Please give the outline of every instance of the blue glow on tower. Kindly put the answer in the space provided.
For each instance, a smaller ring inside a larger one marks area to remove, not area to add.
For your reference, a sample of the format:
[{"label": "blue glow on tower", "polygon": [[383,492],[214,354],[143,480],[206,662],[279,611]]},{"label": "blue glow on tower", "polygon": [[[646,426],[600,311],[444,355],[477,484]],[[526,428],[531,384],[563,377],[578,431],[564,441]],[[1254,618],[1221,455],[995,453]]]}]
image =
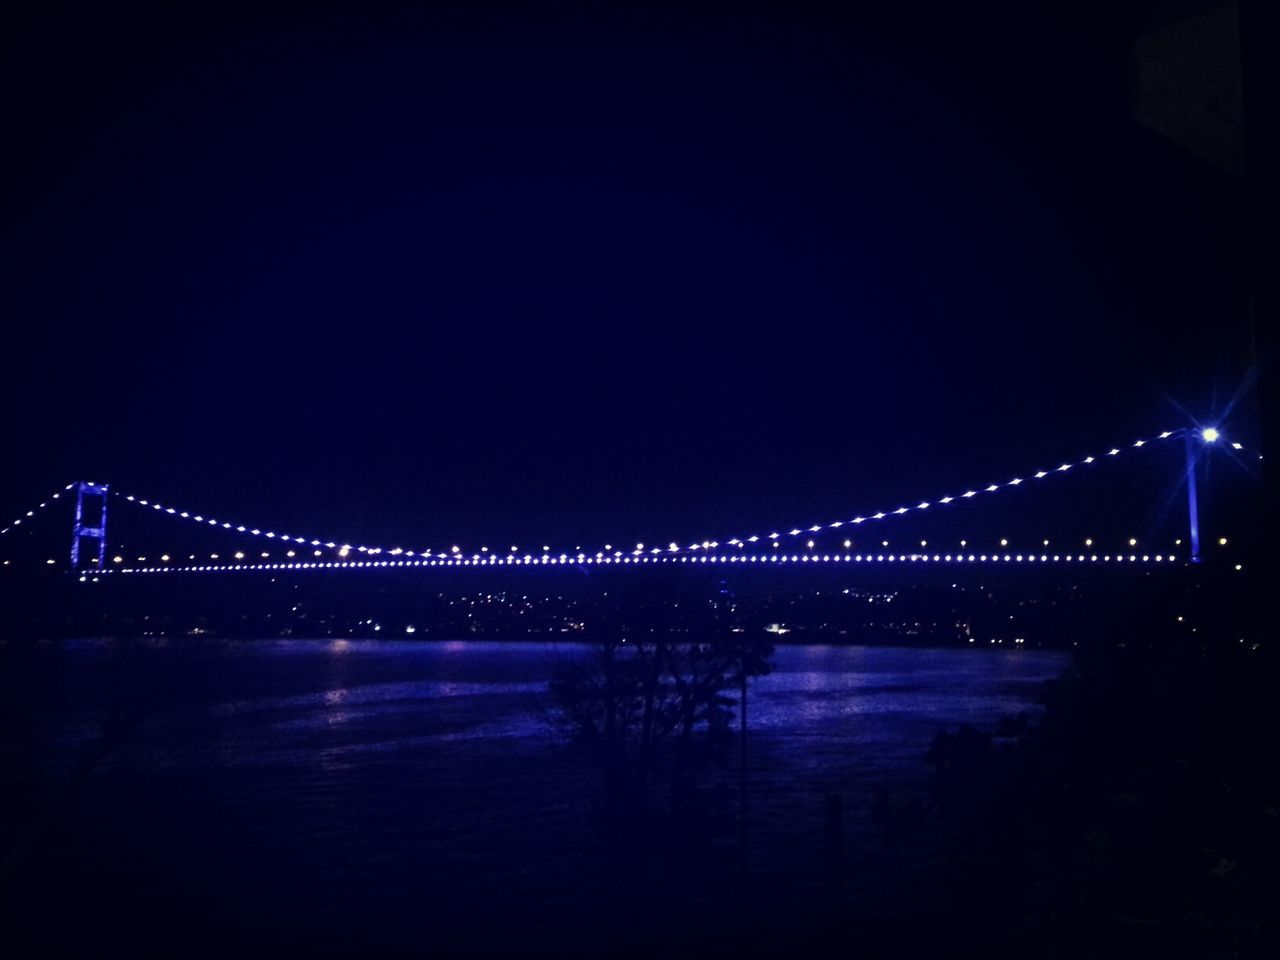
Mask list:
[{"label": "blue glow on tower", "polygon": [[[1188,510],[1190,553],[1190,563],[1200,563],[1200,537],[1197,486],[1197,470],[1201,451],[1193,434],[1189,432],[1186,435],[1186,479],[1188,499]],[[1200,436],[1207,442],[1212,442],[1217,439],[1217,431],[1211,427],[1201,432]],[[1208,437],[1212,431],[1213,438]]]},{"label": "blue glow on tower", "polygon": [[[80,569],[81,540],[97,540],[96,568],[101,570],[105,568],[105,558],[108,500],[108,485],[81,481],[75,485],[76,497],[70,558],[72,570]],[[100,512],[98,524],[94,526],[85,525],[85,498],[94,496],[100,497]]]}]

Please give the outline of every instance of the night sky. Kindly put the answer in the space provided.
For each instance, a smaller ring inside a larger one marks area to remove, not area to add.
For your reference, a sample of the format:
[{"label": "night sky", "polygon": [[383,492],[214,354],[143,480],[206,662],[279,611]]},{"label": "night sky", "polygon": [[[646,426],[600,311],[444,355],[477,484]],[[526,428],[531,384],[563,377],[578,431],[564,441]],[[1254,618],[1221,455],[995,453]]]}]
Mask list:
[{"label": "night sky", "polygon": [[6,514],[81,476],[218,516],[382,544],[409,532],[425,543],[577,543],[714,535],[806,519],[824,520],[1071,457],[1188,422],[1177,406],[1210,419],[1240,386],[1250,361],[1241,184],[1133,120],[1131,53],[1149,4],[1082,3],[1031,19],[982,3],[851,17],[791,5],[705,14],[553,6],[536,12],[479,8],[337,13],[48,11],[4,30],[5,139],[0,264],[5,366],[0,454]]}]

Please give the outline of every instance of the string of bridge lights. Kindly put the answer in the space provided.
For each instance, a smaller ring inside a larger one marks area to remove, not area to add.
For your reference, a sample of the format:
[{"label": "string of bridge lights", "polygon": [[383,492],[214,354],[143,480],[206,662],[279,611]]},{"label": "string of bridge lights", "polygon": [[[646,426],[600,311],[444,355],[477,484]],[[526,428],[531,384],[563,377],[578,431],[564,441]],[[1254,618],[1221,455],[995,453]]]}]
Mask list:
[{"label": "string of bridge lights", "polygon": [[[244,524],[239,524],[168,506],[156,501],[123,494],[113,490],[112,495],[130,503],[167,515],[224,530],[282,542],[338,550],[341,556],[345,556],[353,550],[362,553],[375,555],[384,552],[383,548],[347,544],[332,540],[324,540],[269,530]],[[400,555],[415,556],[414,551],[407,551],[396,548],[385,552]],[[428,552],[423,551],[421,556],[429,556]]]},{"label": "string of bridge lights", "polygon": [[594,556],[586,554],[536,557],[430,558],[390,560],[308,561],[269,563],[204,564],[173,566],[130,567],[88,572],[80,576],[83,581],[103,575],[142,575],[172,573],[215,573],[373,569],[430,567],[455,568],[581,565],[623,566],[634,565],[722,564],[767,566],[817,564],[1046,564],[1104,565],[1177,564],[1180,558],[1174,554],[1033,554],[896,553],[860,554],[761,554],[626,556]]},{"label": "string of bridge lights", "polygon": [[[964,553],[969,541],[959,540],[960,552],[944,554],[922,552],[910,553],[851,554],[847,552],[851,542],[845,541],[846,553],[840,554],[709,555],[613,556],[600,553],[589,555],[584,553],[552,555],[499,556],[494,555],[466,557],[454,555],[406,560],[325,561],[307,560],[292,561],[295,551],[287,550],[289,561],[268,563],[248,561],[243,551],[234,552],[235,563],[171,565],[171,555],[163,552],[158,558],[164,567],[119,567],[126,559],[119,554],[112,558],[115,568],[103,568],[101,572],[130,573],[181,572],[209,572],[341,569],[403,567],[460,567],[542,566],[572,564],[609,565],[687,562],[702,563],[750,563],[927,562],[1038,562],[1036,554]],[[1081,563],[1100,560],[1098,554],[1041,554],[1037,557],[1041,563],[1076,560]],[[1154,555],[1155,562],[1175,562],[1175,553]],[[1138,547],[1138,538],[1130,537],[1127,542],[1130,548]],[[1085,548],[1094,547],[1094,538],[1084,538]],[[818,544],[810,539],[806,545],[811,552]],[[1121,563],[1126,557],[1118,552],[1113,560]],[[1112,562],[1113,556],[1104,554],[1100,559],[1105,562]],[[1145,563],[1152,559],[1149,552],[1139,558]],[[1008,538],[1001,538],[1000,547],[1009,547]],[[210,560],[221,560],[219,553],[210,553]],[[1139,561],[1138,554],[1129,554],[1128,561]],[[1228,543],[1224,536],[1217,541],[1221,547]],[[920,540],[920,548],[928,547],[928,540]],[[1045,538],[1042,546],[1049,547],[1050,540]],[[270,555],[264,551],[261,556],[265,561]],[[887,539],[881,547],[889,548]],[[1180,537],[1174,545],[1183,544]],[[58,500],[58,493],[49,498]],[[187,559],[196,560],[194,553]],[[146,557],[136,559],[145,563]]]},{"label": "string of bridge lights", "polygon": [[[962,492],[833,521],[762,534],[732,537],[723,542],[707,539],[683,547],[676,541],[670,541],[665,548],[637,543],[633,550],[625,551],[606,544],[602,552],[587,556],[594,562],[630,557],[682,556],[687,552],[707,555],[725,545],[741,550],[760,542],[770,542],[777,551],[783,538],[821,533],[961,503],[1113,459],[1123,454],[1163,441],[1187,435],[1189,428],[1180,428],[1137,440],[1122,447],[1111,447],[1103,453],[1063,462],[1055,467],[1017,475],[1007,480],[966,489]],[[446,552],[421,551],[352,544],[332,538],[307,537],[219,519],[113,490],[112,495],[143,508],[203,525],[283,543],[338,551],[338,557],[343,561],[354,552],[371,557],[383,554],[433,562],[429,565],[468,559],[456,544]],[[550,546],[543,546],[541,554],[517,556],[519,549],[512,545],[509,554],[497,555],[485,547],[468,558],[476,564],[531,564],[556,560]],[[1215,427],[1197,431],[1205,442],[1214,444],[1220,437]],[[1243,450],[1243,444],[1234,441],[1230,446],[1237,451]]]},{"label": "string of bridge lights", "polygon": [[70,482],[60,490],[54,493],[46,499],[3,528],[0,528],[0,537],[19,527],[26,521],[32,520],[42,511],[46,509],[55,501],[59,500],[62,494],[72,489],[76,485]]},{"label": "string of bridge lights", "polygon": [[[795,537],[810,533],[818,533],[928,510],[936,506],[945,506],[974,499],[981,496],[1020,486],[1029,480],[1042,480],[1051,476],[1065,473],[1077,467],[1090,465],[1117,457],[1127,450],[1140,449],[1150,444],[1186,435],[1187,427],[1162,432],[1154,437],[1138,439],[1125,447],[1111,447],[1105,454],[1085,456],[1076,461],[1066,461],[1055,467],[1018,475],[1008,480],[968,489],[961,493],[939,497],[933,500],[922,500],[911,506],[902,505],[846,519],[811,525],[803,528],[797,526],[785,532],[786,536]],[[754,534],[744,537],[734,537],[725,541],[728,545],[740,548],[765,540],[779,542],[785,534],[775,531],[766,535]],[[714,539],[688,545],[688,550],[714,550],[722,545]],[[1218,431],[1211,428],[1201,432],[1206,442],[1217,442]],[[671,542],[666,550],[672,553],[680,552],[679,543]],[[1242,449],[1241,444],[1232,444],[1235,449]],[[653,548],[652,553],[663,552],[658,548]]]},{"label": "string of bridge lights", "polygon": [[[621,563],[628,555],[611,555],[600,552],[588,554],[579,549],[574,553],[527,555],[478,554],[470,556],[452,555],[393,561],[380,561],[381,566],[423,566],[456,565],[465,560],[470,566],[500,566],[581,563],[603,564],[608,563]],[[267,567],[260,562],[269,560],[273,555],[265,550],[260,553],[261,561],[251,558],[242,550],[235,550],[228,558],[217,552],[208,553],[208,561],[221,561],[231,567],[243,567],[247,564],[258,564],[263,568]],[[301,564],[340,566],[374,565],[372,561],[340,561],[336,563],[309,558],[298,558],[296,550],[288,549],[284,555],[287,568],[292,569]],[[728,562],[734,556],[749,560],[749,554],[731,554],[713,555],[705,553],[696,555],[682,553],[679,557],[691,557],[696,561]],[[829,548],[824,556],[816,540],[810,539],[805,543],[806,555],[812,560],[830,557]],[[678,558],[667,553],[654,557],[643,555],[630,555],[635,560],[667,562]],[[969,539],[959,539],[958,544],[957,559],[976,548]],[[1011,547],[1009,539],[1001,537],[996,553],[1020,550],[1027,553],[1027,548]],[[180,569],[169,565],[177,558],[162,550],[155,558],[169,569]],[[125,555],[117,554],[110,559],[115,569],[119,570],[126,561]],[[894,554],[902,548],[884,540],[880,545],[882,550]],[[915,555],[928,555],[929,540],[921,539]],[[1084,548],[1091,551],[1097,551],[1094,537],[1086,537],[1081,541]],[[188,553],[186,569],[194,569],[198,555]],[[1126,541],[1131,551],[1140,546],[1138,537],[1129,537]],[[851,556],[852,541],[846,539],[843,544],[843,556]],[[1052,543],[1050,538],[1041,538],[1042,555]],[[145,564],[149,558],[145,556],[137,556],[136,563]],[[1182,547],[1183,538],[1176,538],[1173,542],[1174,547]],[[320,550],[315,550],[313,558],[322,558],[325,554]],[[1218,540],[1218,546],[1227,546],[1227,538],[1223,537]],[[210,566],[206,560],[201,567]],[[1150,546],[1144,545],[1149,554]],[[234,559],[234,564],[226,563]],[[788,558],[781,554],[784,561]]]}]

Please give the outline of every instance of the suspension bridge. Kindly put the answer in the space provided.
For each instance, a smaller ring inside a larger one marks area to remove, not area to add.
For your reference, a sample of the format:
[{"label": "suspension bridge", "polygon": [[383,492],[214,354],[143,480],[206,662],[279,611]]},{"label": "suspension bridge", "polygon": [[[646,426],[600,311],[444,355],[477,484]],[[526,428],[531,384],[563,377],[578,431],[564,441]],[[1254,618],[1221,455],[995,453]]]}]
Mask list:
[{"label": "suspension bridge", "polygon": [[[537,550],[450,547],[440,549],[353,543],[331,536],[306,535],[235,521],[118,490],[106,483],[72,481],[0,530],[0,541],[38,523],[56,503],[74,502],[68,569],[83,581],[128,576],[406,568],[540,568],[570,565],[610,567],[669,566],[713,564],[760,567],[815,565],[1078,565],[1175,567],[1201,561],[1198,479],[1201,463],[1214,449],[1226,450],[1236,459],[1262,458],[1212,426],[1190,425],[1099,449],[1086,455],[923,499],[913,499],[842,517],[714,538],[638,542],[625,548],[607,542],[593,550],[557,550],[547,543]],[[1042,541],[1033,548],[1011,548],[1007,539],[980,547],[962,539],[944,551],[924,540],[910,549],[890,548],[886,539],[868,548],[853,536],[907,517],[957,510],[1018,488],[1034,488],[1045,496],[1084,473],[1105,470],[1116,460],[1139,458],[1147,449],[1181,443],[1185,451],[1186,535],[1163,548],[1140,544],[1136,538],[1107,544],[1087,537],[1069,546]],[[108,550],[108,513],[112,504],[232,538],[238,546],[200,554],[174,550],[160,553],[112,552]],[[43,563],[58,566],[52,556]]]}]

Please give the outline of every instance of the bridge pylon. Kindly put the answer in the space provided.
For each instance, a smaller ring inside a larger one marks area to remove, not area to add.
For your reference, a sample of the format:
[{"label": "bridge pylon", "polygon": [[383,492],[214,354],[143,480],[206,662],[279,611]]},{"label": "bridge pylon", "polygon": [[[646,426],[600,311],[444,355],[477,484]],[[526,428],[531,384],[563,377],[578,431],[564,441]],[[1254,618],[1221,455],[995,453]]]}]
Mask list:
[{"label": "bridge pylon", "polygon": [[[108,485],[81,481],[76,484],[76,497],[70,557],[71,570],[81,569],[81,556],[82,540],[96,541],[96,567],[102,570],[105,566],[106,539],[108,504]],[[95,526],[86,522],[86,517],[96,513],[98,518]],[[91,500],[95,497],[100,498],[100,506],[94,505]]]}]

